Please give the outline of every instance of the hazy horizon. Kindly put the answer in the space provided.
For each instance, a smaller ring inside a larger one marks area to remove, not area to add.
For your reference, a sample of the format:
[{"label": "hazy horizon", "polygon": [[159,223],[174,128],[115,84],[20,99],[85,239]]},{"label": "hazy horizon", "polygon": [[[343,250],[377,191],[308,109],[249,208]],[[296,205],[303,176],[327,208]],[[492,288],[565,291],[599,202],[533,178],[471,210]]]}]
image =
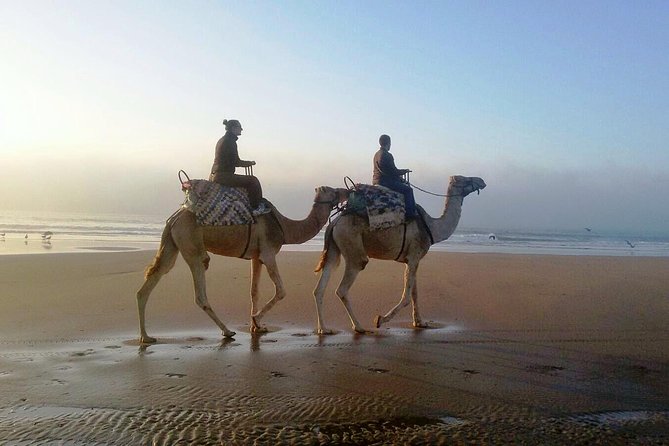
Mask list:
[{"label": "hazy horizon", "polygon": [[[0,50],[4,56],[0,79],[0,186],[6,191],[0,210],[20,210],[158,215],[168,216],[184,201],[176,173],[183,168],[193,178],[207,178],[224,118],[240,120],[245,130],[238,142],[240,157],[257,161],[255,168],[266,197],[291,219],[307,215],[317,185],[343,186],[344,175],[358,182],[371,182],[371,162],[380,133],[391,134],[397,167],[413,169],[411,180],[421,188],[444,194],[449,175],[480,176],[489,187],[465,200],[461,226],[478,228],[567,229],[590,227],[603,231],[668,233],[669,207],[669,4],[665,2],[558,2],[549,4],[519,1],[499,4],[480,2],[204,2],[70,2],[58,4],[30,1],[0,2]],[[415,191],[417,201],[432,215],[440,214],[444,200]]]}]

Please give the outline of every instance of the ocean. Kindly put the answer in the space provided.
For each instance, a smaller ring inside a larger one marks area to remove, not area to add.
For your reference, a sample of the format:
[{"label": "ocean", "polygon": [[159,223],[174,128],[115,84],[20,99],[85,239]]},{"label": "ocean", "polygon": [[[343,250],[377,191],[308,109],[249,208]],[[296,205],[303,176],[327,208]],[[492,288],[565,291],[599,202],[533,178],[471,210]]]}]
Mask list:
[{"label": "ocean", "polygon": [[[167,216],[91,214],[48,212],[3,211],[0,217],[0,254],[26,254],[58,252],[112,251],[157,248]],[[481,253],[629,256],[669,257],[669,234],[617,233],[599,231],[595,228],[589,230],[585,228],[570,230],[530,230],[490,228],[475,228],[459,227],[449,239],[433,246],[430,250],[456,252]],[[294,251],[320,251],[323,247],[323,230],[313,240],[301,245],[287,245],[282,249]],[[50,237],[42,235],[47,231],[53,233]]]}]

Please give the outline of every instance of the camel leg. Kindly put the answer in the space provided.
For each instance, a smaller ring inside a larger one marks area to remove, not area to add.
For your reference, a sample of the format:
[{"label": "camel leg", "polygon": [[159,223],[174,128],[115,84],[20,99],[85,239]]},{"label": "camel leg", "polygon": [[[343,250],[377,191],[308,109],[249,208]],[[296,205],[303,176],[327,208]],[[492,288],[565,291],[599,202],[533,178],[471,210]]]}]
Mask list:
[{"label": "camel leg", "polygon": [[170,271],[175,264],[179,250],[170,237],[163,237],[162,244],[151,268],[151,272],[148,273],[143,284],[136,294],[138,309],[140,333],[140,343],[146,344],[151,343],[155,343],[156,339],[148,335],[145,326],[145,311],[149,296],[162,277]]},{"label": "camel leg", "polygon": [[413,289],[415,285],[416,277],[417,265],[407,264],[405,269],[404,286],[403,294],[398,304],[394,307],[384,316],[377,316],[375,320],[375,324],[377,328],[380,328],[381,324],[388,322],[395,316],[397,312],[406,306],[410,303],[410,297],[413,293]]},{"label": "camel leg", "polygon": [[[274,255],[269,255],[261,259],[267,269],[269,275],[275,287],[275,295],[265,304],[263,308],[252,316],[252,330],[255,331],[261,331],[266,330],[259,327],[258,325],[258,321],[279,301],[284,298],[286,294]],[[254,327],[258,327],[257,329],[253,329]]]},{"label": "camel leg", "polygon": [[182,250],[182,253],[191,270],[194,282],[195,298],[196,304],[202,308],[205,312],[216,324],[222,331],[223,335],[228,338],[233,337],[236,333],[228,329],[217,316],[209,304],[206,294],[206,287],[205,272],[208,266],[209,261],[209,257],[206,251],[193,255],[186,255]]},{"label": "camel leg", "polygon": [[358,333],[367,333],[367,331],[362,327],[353,313],[348,297],[348,293],[356,278],[359,273],[365,267],[368,260],[365,258],[364,263],[360,264],[357,264],[353,261],[346,261],[346,267],[344,275],[336,291],[336,294],[343,304],[351,321],[354,331]]},{"label": "camel leg", "polygon": [[262,265],[261,261],[257,258],[252,258],[251,261],[252,274],[251,275],[251,287],[250,291],[251,303],[251,332],[255,332],[259,331],[261,327],[255,322],[254,316],[257,312],[258,290],[260,278],[262,270]]},{"label": "camel leg", "polygon": [[416,328],[427,328],[428,324],[422,322],[419,312],[417,301],[418,294],[417,287],[417,278],[416,278],[413,285],[412,289],[411,298],[412,309],[413,327]]},{"label": "camel leg", "polygon": [[322,307],[323,297],[332,272],[336,267],[340,254],[335,244],[331,244],[327,252],[327,258],[322,270],[317,284],[313,292],[316,305],[317,315],[317,328],[316,333],[320,335],[326,335],[335,334],[334,330],[326,329],[323,322],[322,311]]}]

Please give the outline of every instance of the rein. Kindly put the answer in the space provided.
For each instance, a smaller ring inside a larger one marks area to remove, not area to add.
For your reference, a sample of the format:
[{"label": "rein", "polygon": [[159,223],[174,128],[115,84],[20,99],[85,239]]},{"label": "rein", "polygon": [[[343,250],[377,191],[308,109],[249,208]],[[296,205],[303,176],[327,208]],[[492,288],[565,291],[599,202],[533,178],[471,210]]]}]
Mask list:
[{"label": "rein", "polygon": [[[439,194],[428,191],[423,189],[419,187],[414,184],[408,183],[410,187],[411,187],[420,191],[434,196],[443,197],[452,197],[465,196],[464,193],[456,194],[448,195],[450,194]],[[479,193],[480,195],[480,189],[476,188],[472,192],[476,191],[478,195]]]}]

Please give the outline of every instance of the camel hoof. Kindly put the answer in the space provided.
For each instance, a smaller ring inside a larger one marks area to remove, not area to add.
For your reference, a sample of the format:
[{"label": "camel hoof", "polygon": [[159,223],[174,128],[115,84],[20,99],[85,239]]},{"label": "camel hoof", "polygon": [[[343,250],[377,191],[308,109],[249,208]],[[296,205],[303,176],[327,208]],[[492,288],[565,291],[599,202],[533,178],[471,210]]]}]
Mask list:
[{"label": "camel hoof", "polygon": [[329,335],[334,335],[335,333],[335,331],[331,329],[319,329],[321,330],[317,330],[317,334],[320,335],[326,336]]},{"label": "camel hoof", "polygon": [[254,333],[266,333],[268,332],[268,328],[264,326],[254,325],[251,328],[251,332]]},{"label": "camel hoof", "polygon": [[236,332],[232,331],[226,331],[228,332],[224,332],[223,335],[226,338],[231,338],[235,336],[236,334]]},{"label": "camel hoof", "polygon": [[376,328],[380,328],[381,326],[381,320],[382,318],[379,314],[375,319],[375,326]]},{"label": "camel hoof", "polygon": [[357,334],[363,335],[368,334],[372,334],[373,332],[360,328],[354,328],[354,332]]},{"label": "camel hoof", "polygon": [[149,336],[148,335],[146,336],[141,336],[140,339],[140,344],[152,344],[157,342],[157,339]]}]

